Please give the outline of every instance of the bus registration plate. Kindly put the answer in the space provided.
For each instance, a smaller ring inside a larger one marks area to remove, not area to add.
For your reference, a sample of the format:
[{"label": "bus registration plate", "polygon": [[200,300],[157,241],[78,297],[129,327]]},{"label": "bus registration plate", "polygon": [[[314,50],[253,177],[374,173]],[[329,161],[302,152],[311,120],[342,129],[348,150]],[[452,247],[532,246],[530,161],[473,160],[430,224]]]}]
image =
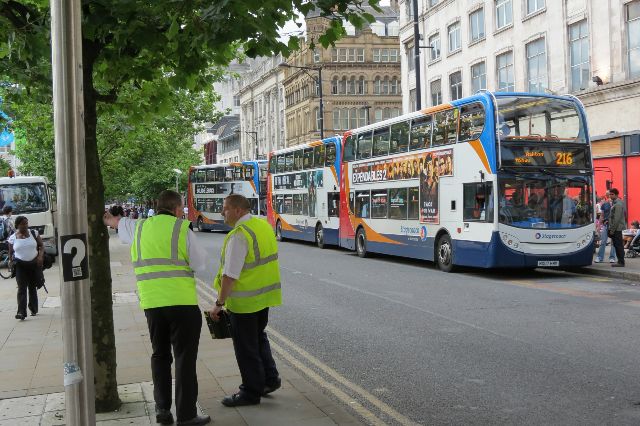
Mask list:
[{"label": "bus registration plate", "polygon": [[559,262],[558,260],[555,260],[551,261],[538,261],[537,264],[538,267],[550,267],[559,266]]}]

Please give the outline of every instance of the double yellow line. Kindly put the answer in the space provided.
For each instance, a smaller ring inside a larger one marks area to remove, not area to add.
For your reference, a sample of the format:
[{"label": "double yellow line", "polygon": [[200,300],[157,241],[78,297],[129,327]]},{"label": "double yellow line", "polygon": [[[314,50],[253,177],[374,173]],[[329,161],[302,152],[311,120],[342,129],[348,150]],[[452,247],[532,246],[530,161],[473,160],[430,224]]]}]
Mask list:
[{"label": "double yellow line", "polygon": [[[350,408],[367,424],[378,425],[394,424],[407,425],[413,425],[417,424],[363,388],[345,378],[339,373],[303,349],[269,326],[269,334],[271,338],[271,346],[278,356],[286,361],[307,379],[320,387]],[[213,289],[197,278],[201,300],[206,299],[210,302],[209,308],[215,300]],[[364,404],[358,401],[364,401]]]}]

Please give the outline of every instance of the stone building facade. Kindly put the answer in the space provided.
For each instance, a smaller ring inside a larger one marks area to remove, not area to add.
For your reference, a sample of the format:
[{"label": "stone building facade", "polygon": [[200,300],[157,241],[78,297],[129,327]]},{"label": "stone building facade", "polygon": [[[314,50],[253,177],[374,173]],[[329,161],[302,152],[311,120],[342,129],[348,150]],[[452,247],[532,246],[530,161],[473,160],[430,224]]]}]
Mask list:
[{"label": "stone building facade", "polygon": [[[605,2],[598,0],[419,0],[418,10],[421,45],[431,49],[421,49],[421,92],[422,108],[470,95],[481,89],[578,95],[586,107],[591,135],[596,136],[614,132],[627,132],[640,129],[640,18],[640,0],[612,0]],[[400,40],[402,72],[403,112],[414,111],[416,93],[413,45],[414,41],[412,0],[400,0]]]},{"label": "stone building facade", "polygon": [[[321,67],[324,114],[323,121],[324,137],[342,133],[347,130],[400,115],[402,99],[400,77],[400,63],[398,33],[399,25],[397,7],[382,7],[383,13],[369,11],[377,20],[368,27],[357,31],[346,22],[347,35],[338,41],[335,46],[324,49],[317,44],[313,50],[309,47],[312,41],[325,31],[330,21],[312,13],[306,17],[307,37],[301,41],[302,49],[289,57],[286,63],[292,66],[284,69],[284,87],[286,107],[286,146],[292,146],[320,139],[320,100],[317,80],[319,75],[317,68]],[[306,70],[293,67],[306,67],[312,69]]]}]

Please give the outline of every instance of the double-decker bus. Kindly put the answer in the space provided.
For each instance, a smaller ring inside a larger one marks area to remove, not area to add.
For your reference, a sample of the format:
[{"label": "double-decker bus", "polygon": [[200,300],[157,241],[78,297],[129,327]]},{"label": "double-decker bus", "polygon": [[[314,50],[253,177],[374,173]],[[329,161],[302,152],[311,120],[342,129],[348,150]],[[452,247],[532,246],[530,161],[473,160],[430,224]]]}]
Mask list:
[{"label": "double-decker bus", "polygon": [[340,153],[342,138],[337,136],[285,149],[270,153],[269,168],[267,206],[267,218],[274,228],[278,241],[287,238],[315,242],[321,249],[327,244],[338,245],[340,186]]},{"label": "double-decker bus", "polygon": [[594,245],[594,205],[593,168],[584,108],[576,97],[520,93],[492,93],[484,91],[473,96],[350,131],[344,135],[341,180],[340,245],[356,251],[362,257],[371,252],[431,260],[442,270],[451,271],[455,265],[491,268],[573,267],[591,264]]},{"label": "double-decker bus", "polygon": [[189,169],[189,181],[187,195],[188,219],[196,224],[199,231],[212,230],[229,231],[230,227],[224,224],[222,213],[223,200],[229,194],[241,194],[248,198],[251,205],[251,214],[261,216],[266,215],[266,192],[267,160],[247,161],[235,163],[194,166]]}]

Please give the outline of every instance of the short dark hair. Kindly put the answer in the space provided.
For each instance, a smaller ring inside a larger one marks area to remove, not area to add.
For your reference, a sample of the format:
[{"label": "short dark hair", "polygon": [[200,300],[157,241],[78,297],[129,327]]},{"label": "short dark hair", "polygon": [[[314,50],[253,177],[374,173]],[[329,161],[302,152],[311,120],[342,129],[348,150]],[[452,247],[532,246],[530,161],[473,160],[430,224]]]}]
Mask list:
[{"label": "short dark hair", "polygon": [[6,214],[10,214],[13,210],[13,208],[9,205],[5,205],[2,210],[3,213]]},{"label": "short dark hair", "polygon": [[15,226],[16,228],[24,222],[28,222],[28,221],[27,217],[23,216],[17,216],[15,219]]},{"label": "short dark hair", "polygon": [[619,192],[617,188],[612,188],[608,191],[611,193],[617,196],[619,195]]},{"label": "short dark hair", "polygon": [[172,213],[179,207],[183,204],[182,198],[180,194],[172,190],[164,190],[159,194],[157,206],[158,210],[163,210]]},{"label": "short dark hair", "polygon": [[227,202],[227,204],[234,208],[239,208],[245,210],[250,210],[250,205],[249,201],[245,196],[238,194],[229,194],[225,199]]}]

